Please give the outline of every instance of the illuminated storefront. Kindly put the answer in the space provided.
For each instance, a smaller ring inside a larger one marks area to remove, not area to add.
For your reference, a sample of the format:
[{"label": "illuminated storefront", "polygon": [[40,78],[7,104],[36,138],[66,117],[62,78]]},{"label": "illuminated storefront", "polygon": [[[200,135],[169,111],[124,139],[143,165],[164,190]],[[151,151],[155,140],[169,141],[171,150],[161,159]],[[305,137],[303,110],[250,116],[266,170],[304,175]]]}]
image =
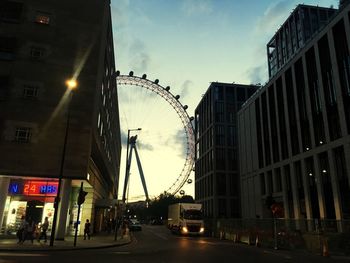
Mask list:
[{"label": "illuminated storefront", "polygon": [[54,211],[54,199],[57,194],[58,185],[58,181],[38,180],[21,180],[17,179],[15,180],[11,180],[9,185],[8,194],[5,205],[4,221],[5,227],[7,233],[14,233],[20,223],[22,216],[26,216],[27,221],[30,217],[37,224],[43,222],[45,217],[48,217],[50,225],[49,230],[51,227]]}]

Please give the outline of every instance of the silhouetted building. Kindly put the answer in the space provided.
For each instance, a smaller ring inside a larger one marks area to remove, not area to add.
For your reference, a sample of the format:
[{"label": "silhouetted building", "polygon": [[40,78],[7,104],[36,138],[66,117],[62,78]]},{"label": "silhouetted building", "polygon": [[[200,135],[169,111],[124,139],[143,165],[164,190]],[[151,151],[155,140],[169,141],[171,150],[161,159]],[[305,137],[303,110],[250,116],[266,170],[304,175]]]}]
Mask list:
[{"label": "silhouetted building", "polygon": [[263,218],[271,217],[271,212],[265,204],[271,197],[284,208],[284,218],[331,219],[350,219],[350,213],[350,91],[350,30],[349,17],[350,5],[346,4],[333,18],[329,23],[320,31],[290,60],[283,67],[263,88],[245,103],[238,114],[240,167],[242,191],[242,212],[244,218],[254,218],[258,215]]},{"label": "silhouetted building", "polygon": [[272,38],[267,45],[267,52],[269,76],[271,78],[291,59],[296,55],[316,33],[325,26],[336,11],[336,9],[305,5],[298,5],[293,11],[285,22]]},{"label": "silhouetted building", "polygon": [[205,216],[214,218],[221,217],[240,217],[240,202],[239,198],[240,194],[237,152],[237,129],[236,114],[245,100],[254,93],[259,86],[213,82],[205,93],[195,111],[195,139],[196,143],[195,166],[195,192],[196,202],[202,203]]},{"label": "silhouetted building", "polygon": [[[0,185],[0,225],[10,231],[14,229],[22,214],[32,218],[37,222],[42,222],[44,217],[48,216],[51,223],[54,210],[53,201],[57,193],[61,162],[64,153],[63,181],[57,232],[57,238],[63,238],[67,229],[73,230],[73,220],[76,221],[77,207],[76,201],[80,183],[84,182],[84,190],[88,192],[83,208],[80,221],[91,220],[95,230],[99,230],[101,217],[110,209],[110,204],[104,200],[113,198],[117,193],[121,149],[117,89],[114,74],[115,70],[110,5],[110,0],[93,0],[89,1],[77,0],[44,1],[40,0],[17,0],[15,1],[1,1],[0,6]],[[65,82],[69,78],[76,78],[78,85],[71,98],[66,93],[67,88]],[[67,139],[65,154],[63,148],[66,129]]]}]

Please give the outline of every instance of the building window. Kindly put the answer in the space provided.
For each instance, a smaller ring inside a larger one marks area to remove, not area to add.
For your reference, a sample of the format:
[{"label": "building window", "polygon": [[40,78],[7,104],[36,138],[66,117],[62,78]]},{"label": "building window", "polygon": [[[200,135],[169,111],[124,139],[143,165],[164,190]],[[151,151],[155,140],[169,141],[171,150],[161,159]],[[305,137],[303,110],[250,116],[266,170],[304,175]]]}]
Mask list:
[{"label": "building window", "polygon": [[50,14],[43,12],[38,11],[35,17],[35,22],[39,24],[43,24],[47,25],[50,24]]},{"label": "building window", "polygon": [[40,59],[44,56],[45,50],[44,48],[33,46],[32,48],[31,46],[30,53],[30,57],[33,59]]},{"label": "building window", "polygon": [[14,59],[16,44],[16,38],[10,37],[0,37],[0,60],[12,60]]},{"label": "building window", "polygon": [[17,129],[16,127],[15,137],[15,141],[17,142],[24,143],[28,143],[30,141],[31,135],[31,128],[25,127],[18,127]]},{"label": "building window", "polygon": [[7,97],[9,89],[9,77],[7,76],[0,76],[0,100],[3,99],[5,99]]},{"label": "building window", "polygon": [[21,17],[23,7],[23,3],[16,2],[10,1],[5,1],[0,3],[0,18],[2,21],[15,22],[19,21]]},{"label": "building window", "polygon": [[34,86],[26,85],[24,85],[23,92],[23,97],[26,98],[30,99],[35,98],[37,98],[38,94],[38,87]]}]

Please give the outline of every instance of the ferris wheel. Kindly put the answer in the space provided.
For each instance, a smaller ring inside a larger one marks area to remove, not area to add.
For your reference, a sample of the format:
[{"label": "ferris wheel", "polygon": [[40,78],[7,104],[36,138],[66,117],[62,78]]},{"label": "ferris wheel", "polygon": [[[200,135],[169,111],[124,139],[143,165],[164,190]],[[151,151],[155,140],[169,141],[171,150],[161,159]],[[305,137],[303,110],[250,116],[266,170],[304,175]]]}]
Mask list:
[{"label": "ferris wheel", "polygon": [[164,87],[159,84],[159,80],[157,79],[153,81],[147,79],[147,75],[143,73],[142,77],[134,76],[134,74],[131,70],[128,75],[121,75],[119,71],[116,71],[116,81],[118,86],[123,85],[129,85],[142,88],[150,91],[160,97],[168,103],[175,111],[181,122],[183,130],[185,135],[186,144],[186,150],[185,161],[183,165],[182,169],[180,173],[172,184],[165,189],[165,193],[166,192],[172,195],[179,193],[183,196],[185,194],[184,190],[180,189],[187,183],[192,183],[192,179],[189,179],[190,175],[194,168],[195,146],[194,130],[192,122],[194,118],[189,116],[186,110],[187,110],[188,106],[186,105],[182,105],[180,101],[179,102],[180,95],[173,95],[170,91],[170,87],[168,86]]}]

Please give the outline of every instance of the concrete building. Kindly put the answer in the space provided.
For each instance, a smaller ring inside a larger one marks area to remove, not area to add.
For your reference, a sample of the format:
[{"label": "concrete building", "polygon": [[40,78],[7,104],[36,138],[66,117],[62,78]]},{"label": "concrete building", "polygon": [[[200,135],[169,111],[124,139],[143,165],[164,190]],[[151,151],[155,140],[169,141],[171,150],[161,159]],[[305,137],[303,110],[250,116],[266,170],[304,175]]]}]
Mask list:
[{"label": "concrete building", "polygon": [[301,48],[321,29],[327,24],[336,11],[337,9],[306,5],[298,5],[268,43],[267,46],[268,70],[270,78],[274,76],[294,55],[298,53]]},{"label": "concrete building", "polygon": [[242,194],[242,212],[244,218],[271,217],[271,212],[266,205],[266,200],[270,195],[283,209],[285,218],[299,219],[303,218],[310,219],[316,218],[341,220],[350,218],[350,81],[350,26],[349,19],[350,5],[344,2],[342,7],[327,24],[317,33],[270,79],[268,83],[247,101],[238,113],[239,150]]},{"label": "concrete building", "polygon": [[237,149],[237,128],[236,113],[243,103],[249,97],[255,92],[258,86],[213,82],[205,93],[195,111],[195,139],[196,143],[195,166],[195,190],[196,202],[203,203],[203,210],[206,217],[215,218],[223,217],[236,218],[240,217],[240,202],[239,198],[240,194]]},{"label": "concrete building", "polygon": [[[53,202],[58,190],[58,177],[62,174],[61,198],[58,219],[57,238],[64,238],[65,233],[73,230],[73,223],[77,218],[77,196],[81,182],[88,194],[82,208],[81,221],[91,220],[95,231],[99,231],[105,218],[109,216],[111,203],[107,201],[117,196],[121,148],[117,90],[114,74],[115,68],[110,7],[110,0],[73,0],[48,1],[38,0],[13,0],[0,2],[0,179],[0,227],[8,232],[12,232],[22,215],[41,223],[46,215],[51,223],[54,210]],[[67,90],[66,79],[76,79],[78,86],[70,95]],[[59,171],[64,156],[62,173]]]}]

